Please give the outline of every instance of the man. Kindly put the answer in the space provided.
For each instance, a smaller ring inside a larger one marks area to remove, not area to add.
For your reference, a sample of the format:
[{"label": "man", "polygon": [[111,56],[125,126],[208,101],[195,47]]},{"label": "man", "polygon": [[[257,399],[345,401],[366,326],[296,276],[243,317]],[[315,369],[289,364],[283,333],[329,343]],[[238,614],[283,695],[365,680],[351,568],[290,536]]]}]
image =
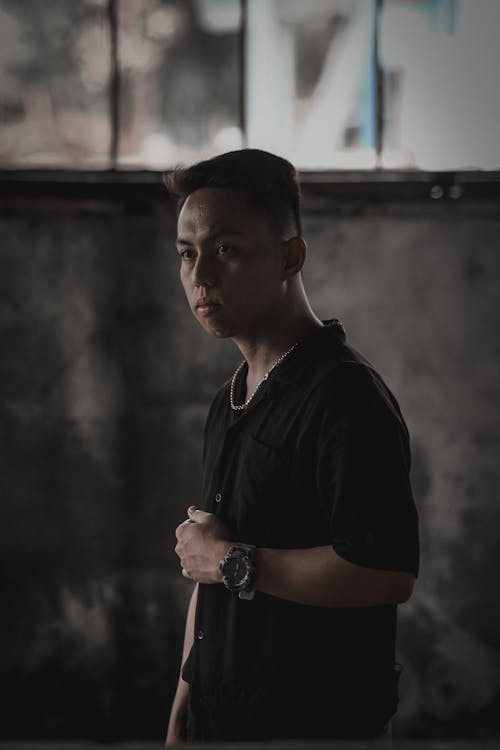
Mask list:
[{"label": "man", "polygon": [[372,365],[346,342],[345,330],[337,320],[321,321],[310,308],[301,275],[307,249],[301,231],[298,179],[291,163],[264,151],[241,149],[169,174],[164,181],[178,204],[178,250],[181,280],[191,309],[198,322],[214,337],[232,339],[245,359],[215,396],[206,421],[202,496],[175,533],[182,574],[196,583],[188,610],[180,678],[170,715],[166,744],[182,741],[242,741],[284,739],[371,738],[382,736],[397,708],[400,665],[394,663],[397,605],[409,599],[418,570],[418,520],[408,475],[410,462],[408,433],[397,402]]}]

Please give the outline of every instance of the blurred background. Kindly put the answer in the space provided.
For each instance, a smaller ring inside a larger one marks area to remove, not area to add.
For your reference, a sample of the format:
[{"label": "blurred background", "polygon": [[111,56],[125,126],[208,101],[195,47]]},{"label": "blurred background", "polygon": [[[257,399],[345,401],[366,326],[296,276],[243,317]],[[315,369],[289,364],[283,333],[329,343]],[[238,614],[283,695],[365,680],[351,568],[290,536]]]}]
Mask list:
[{"label": "blurred background", "polygon": [[210,340],[192,317],[178,283],[174,211],[162,185],[162,173],[175,166],[246,146],[268,149],[293,161],[301,172],[305,234],[310,251],[303,279],[316,314],[343,320],[350,342],[372,360],[398,398],[412,436],[412,480],[421,523],[421,572],[412,599],[399,608],[398,659],[404,666],[394,736],[402,738],[500,738],[500,613],[497,556],[499,522],[500,290],[500,3],[496,0],[45,0],[0,0],[0,322],[1,446],[0,739],[163,740],[177,680],[190,583],[180,576],[173,531],[199,496],[202,428],[211,397],[241,359],[231,342]]}]

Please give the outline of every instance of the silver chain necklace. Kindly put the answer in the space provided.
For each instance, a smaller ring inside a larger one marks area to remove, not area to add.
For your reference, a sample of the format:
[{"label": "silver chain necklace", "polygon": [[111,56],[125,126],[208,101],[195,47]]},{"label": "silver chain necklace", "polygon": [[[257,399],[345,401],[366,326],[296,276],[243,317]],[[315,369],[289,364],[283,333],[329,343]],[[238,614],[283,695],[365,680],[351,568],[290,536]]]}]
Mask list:
[{"label": "silver chain necklace", "polygon": [[232,377],[230,387],[230,405],[232,409],[236,411],[245,409],[250,403],[258,391],[263,382],[267,380],[270,374],[291,352],[299,343],[299,341],[297,341],[283,354],[279,357],[269,370],[265,373],[253,392],[245,402],[245,403],[237,405],[234,401],[234,394],[235,386],[238,375],[246,361],[244,359],[237,368]]}]

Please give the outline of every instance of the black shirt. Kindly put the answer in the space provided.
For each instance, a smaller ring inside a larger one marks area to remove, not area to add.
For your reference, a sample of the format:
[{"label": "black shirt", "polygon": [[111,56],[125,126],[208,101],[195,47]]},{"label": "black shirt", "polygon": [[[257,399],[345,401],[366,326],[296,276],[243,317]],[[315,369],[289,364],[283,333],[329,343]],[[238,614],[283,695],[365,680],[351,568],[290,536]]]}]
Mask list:
[{"label": "black shirt", "polygon": [[[217,393],[210,408],[205,429],[202,508],[217,515],[231,529],[231,540],[271,548],[305,548],[331,544],[337,553],[352,562],[378,569],[419,572],[418,519],[409,479],[410,456],[408,432],[396,400],[369,361],[347,343],[342,325],[334,319],[309,334],[273,371],[244,411],[235,412],[229,405],[229,380]],[[394,667],[397,605],[365,607],[320,607],[300,605],[257,591],[253,600],[243,600],[220,584],[199,584],[194,645],[182,672],[190,686],[188,739],[234,741],[289,738],[375,737],[396,710],[399,669]],[[239,374],[234,397],[238,404],[245,400],[246,363]]]}]

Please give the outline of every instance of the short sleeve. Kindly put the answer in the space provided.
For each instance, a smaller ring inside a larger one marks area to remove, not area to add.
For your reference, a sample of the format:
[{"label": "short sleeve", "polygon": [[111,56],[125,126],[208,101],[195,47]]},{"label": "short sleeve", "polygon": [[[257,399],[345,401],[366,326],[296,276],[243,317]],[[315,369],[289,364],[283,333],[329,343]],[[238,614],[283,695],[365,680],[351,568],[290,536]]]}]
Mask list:
[{"label": "short sleeve", "polygon": [[410,463],[410,448],[408,431],[396,400],[377,374],[361,366],[345,367],[344,377],[331,386],[335,392],[325,392],[326,401],[317,435],[316,488],[322,510],[326,516],[332,546],[339,555],[354,563],[374,568],[410,572],[417,576],[419,568],[419,543],[418,516],[409,477]]}]

